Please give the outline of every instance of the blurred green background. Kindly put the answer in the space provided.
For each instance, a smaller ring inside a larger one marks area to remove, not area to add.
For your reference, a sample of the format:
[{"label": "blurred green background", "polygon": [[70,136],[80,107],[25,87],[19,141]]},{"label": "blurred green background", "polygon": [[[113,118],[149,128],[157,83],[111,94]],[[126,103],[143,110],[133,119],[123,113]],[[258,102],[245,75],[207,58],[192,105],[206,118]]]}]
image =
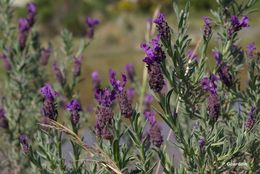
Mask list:
[{"label": "blurred green background", "polygon": [[[144,42],[145,38],[146,26],[147,19],[153,16],[154,10],[159,6],[163,12],[167,14],[168,21],[171,26],[175,25],[175,18],[172,8],[172,0],[34,0],[38,7],[37,28],[41,34],[42,39],[47,42],[57,37],[63,28],[69,29],[74,35],[77,38],[85,37],[85,17],[88,16],[98,18],[102,23],[97,27],[94,38],[84,55],[84,61],[82,74],[84,79],[80,84],[78,89],[81,93],[81,100],[85,106],[91,105],[93,96],[91,93],[92,89],[90,75],[93,70],[98,70],[101,76],[107,84],[107,74],[110,67],[118,71],[123,71],[125,64],[132,63],[136,65],[137,72],[140,75],[144,66],[142,62],[144,54],[140,47],[140,43]],[[203,24],[201,17],[206,15],[210,15],[210,9],[216,8],[216,4],[215,0],[193,0],[190,18],[189,29],[192,39],[193,47],[198,42],[201,37],[201,32]],[[254,42],[258,45],[260,45],[260,30],[260,23],[259,12],[250,16],[250,28],[240,33],[241,43],[243,47],[250,42]],[[16,17],[25,15],[26,11],[25,6],[26,0],[16,0],[15,4],[16,8]],[[185,1],[179,0],[179,4],[183,5]],[[258,2],[256,8],[260,8],[260,2]],[[0,73],[0,81],[3,77],[1,71]],[[52,59],[50,63],[54,61]],[[53,73],[50,71],[50,75]]]}]

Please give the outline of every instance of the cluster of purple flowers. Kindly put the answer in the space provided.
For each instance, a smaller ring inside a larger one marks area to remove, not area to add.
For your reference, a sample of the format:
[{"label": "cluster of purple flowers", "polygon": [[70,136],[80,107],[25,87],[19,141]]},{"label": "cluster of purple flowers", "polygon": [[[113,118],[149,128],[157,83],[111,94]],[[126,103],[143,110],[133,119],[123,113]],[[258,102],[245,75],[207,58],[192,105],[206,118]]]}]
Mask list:
[{"label": "cluster of purple flowers", "polygon": [[220,52],[219,51],[215,51],[214,50],[213,55],[217,63],[217,74],[219,75],[220,79],[227,87],[231,87],[233,84],[233,78],[231,74],[230,75],[229,66],[227,64],[222,61],[222,56]]},{"label": "cluster of purple flowers", "polygon": [[218,80],[218,77],[214,75],[209,76],[211,77],[204,77],[201,81],[202,88],[206,91],[209,92],[208,101],[208,112],[212,121],[215,122],[217,121],[220,114],[221,108],[219,96],[217,94],[217,86],[215,82]]},{"label": "cluster of purple flowers", "polygon": [[209,40],[212,34],[212,23],[210,19],[206,16],[203,17],[204,22],[203,37],[205,40]]},{"label": "cluster of purple flowers", "polygon": [[149,139],[152,143],[154,145],[158,147],[160,147],[162,145],[163,141],[163,137],[161,133],[161,128],[159,124],[157,123],[156,118],[156,113],[152,110],[151,105],[153,101],[153,96],[146,94],[144,98],[144,115],[145,119],[149,122],[150,126],[151,126],[149,130]]},{"label": "cluster of purple flowers", "polygon": [[97,25],[100,23],[99,20],[92,18],[88,17],[87,16],[85,21],[88,27],[87,30],[87,37],[91,39],[94,37],[94,29],[96,26]]},{"label": "cluster of purple flowers", "polygon": [[3,128],[8,128],[8,122],[6,117],[4,108],[0,107],[0,127]]},{"label": "cluster of purple flowers", "polygon": [[109,73],[110,77],[110,82],[114,89],[116,93],[116,96],[118,100],[120,109],[121,110],[121,114],[125,116],[126,118],[130,118],[132,116],[133,112],[132,104],[127,95],[126,91],[124,90],[127,80],[126,75],[122,74],[122,79],[121,81],[116,79],[116,72],[111,69]]},{"label": "cluster of purple flowers", "polygon": [[81,67],[83,56],[81,55],[78,57],[74,57],[74,66],[73,73],[75,77],[76,77],[80,76],[81,72]]},{"label": "cluster of purple flowers", "polygon": [[57,119],[57,114],[58,114],[55,102],[55,98],[57,95],[56,91],[54,91],[54,90],[50,84],[45,84],[41,89],[40,91],[44,99],[44,101],[42,109],[42,115],[46,118],[51,119],[56,121]]},{"label": "cluster of purple flowers", "polygon": [[101,81],[99,75],[100,74],[96,71],[93,71],[91,75],[92,79],[93,89],[95,90],[99,89],[101,85]]},{"label": "cluster of purple flowers", "polygon": [[228,38],[231,39],[235,33],[241,30],[241,29],[249,26],[249,18],[246,16],[245,16],[240,19],[239,20],[238,16],[232,16],[230,20],[231,23],[229,28],[228,29]]},{"label": "cluster of purple flowers", "polygon": [[250,43],[247,45],[247,49],[246,53],[249,58],[253,58],[255,54],[256,48],[256,47],[255,43]]},{"label": "cluster of purple flowers", "polygon": [[95,93],[95,97],[99,105],[98,106],[96,112],[96,116],[95,131],[97,136],[106,139],[111,139],[113,136],[111,131],[112,127],[114,112],[113,114],[112,107],[113,102],[115,99],[115,92],[107,88],[102,89],[98,88]]},{"label": "cluster of purple flowers", "polygon": [[165,84],[164,79],[160,65],[160,64],[166,57],[164,52],[162,49],[160,42],[160,37],[158,34],[156,37],[149,42],[149,44],[142,44],[141,46],[146,54],[146,56],[143,60],[147,65],[149,77],[149,85],[151,89],[155,92],[160,92]]},{"label": "cluster of purple flowers", "polygon": [[22,146],[23,151],[24,153],[28,153],[29,151],[29,144],[27,135],[23,134],[19,136],[19,141]]},{"label": "cluster of purple flowers", "polygon": [[164,14],[163,13],[159,13],[156,19],[153,21],[156,25],[158,32],[158,34],[161,36],[159,37],[165,40],[168,41],[172,38],[171,37],[170,28],[167,22]]},{"label": "cluster of purple flowers", "polygon": [[248,117],[245,124],[245,127],[250,130],[253,126],[255,122],[254,115],[255,117],[256,111],[256,107],[253,106],[250,111],[248,115]]},{"label": "cluster of purple flowers", "polygon": [[27,11],[28,13],[26,18],[19,18],[18,22],[19,30],[19,45],[21,49],[25,49],[24,48],[26,44],[26,41],[30,30],[34,24],[35,23],[35,19],[37,11],[37,8],[35,4],[34,3],[31,3],[27,4]]},{"label": "cluster of purple flowers", "polygon": [[206,143],[205,138],[200,138],[198,141],[199,146],[200,150],[200,152],[204,152],[205,150],[205,145]]},{"label": "cluster of purple flowers", "polygon": [[4,54],[0,54],[0,59],[3,60],[5,70],[8,71],[10,71],[12,68],[12,66],[8,57]]},{"label": "cluster of purple flowers", "polygon": [[79,112],[82,111],[81,105],[80,104],[78,100],[74,99],[69,103],[68,102],[66,109],[70,112],[71,118],[70,116],[72,125],[74,125],[74,126],[78,124],[79,122],[80,117]]}]

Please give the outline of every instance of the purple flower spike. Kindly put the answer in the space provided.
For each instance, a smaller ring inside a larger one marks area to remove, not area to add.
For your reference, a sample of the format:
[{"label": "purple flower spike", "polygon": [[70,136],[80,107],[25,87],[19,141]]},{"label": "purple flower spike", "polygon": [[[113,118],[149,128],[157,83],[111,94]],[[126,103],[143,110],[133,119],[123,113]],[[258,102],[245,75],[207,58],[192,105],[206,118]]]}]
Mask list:
[{"label": "purple flower spike", "polygon": [[24,48],[26,44],[26,42],[30,28],[30,25],[27,19],[23,18],[19,18],[18,22],[19,34],[18,38],[19,42],[19,45],[21,49],[25,49]]},{"label": "purple flower spike", "polygon": [[41,94],[43,95],[44,99],[48,100],[52,100],[53,101],[57,95],[57,93],[52,87],[50,84],[46,83],[40,90]]},{"label": "purple flower spike", "polygon": [[53,70],[57,80],[60,84],[60,85],[64,85],[65,83],[65,79],[60,68],[59,67],[57,63],[53,63],[52,68]]},{"label": "purple flower spike", "polygon": [[153,101],[153,96],[148,94],[147,93],[144,97],[144,113],[146,111],[150,111],[151,109],[151,105]]},{"label": "purple flower spike", "polygon": [[149,85],[151,89],[155,92],[159,92],[163,89],[164,83],[165,85],[164,79],[160,65],[160,64],[166,57],[164,52],[163,51],[159,42],[160,37],[158,35],[157,37],[150,41],[148,46],[147,44],[142,44],[141,46],[146,54],[146,56],[143,60],[147,65],[149,77]]},{"label": "purple flower spike", "polygon": [[28,3],[27,6],[28,15],[27,20],[31,28],[34,24],[35,22],[35,17],[37,12],[37,8],[35,4],[31,2],[32,3]]},{"label": "purple flower spike", "polygon": [[210,19],[206,16],[203,17],[204,23],[203,36],[205,40],[207,40],[211,37],[212,33],[212,23]]},{"label": "purple flower spike", "polygon": [[205,148],[205,146],[206,142],[204,138],[200,138],[198,142],[199,146],[201,152],[204,152]]},{"label": "purple flower spike", "polygon": [[73,73],[75,77],[76,77],[80,76],[81,72],[81,67],[83,56],[78,56],[80,57],[74,57],[74,68]]},{"label": "purple flower spike", "polygon": [[110,78],[110,82],[113,87],[115,91],[119,92],[119,93],[123,91],[127,81],[126,75],[122,74],[122,79],[121,81],[116,79],[116,72],[114,70],[110,69],[109,74]]},{"label": "purple flower spike", "polygon": [[57,92],[55,91],[54,90],[50,84],[45,84],[45,86],[40,89],[42,96],[43,94],[44,100],[43,106],[41,111],[43,116],[50,119],[55,120],[57,119],[57,110],[55,102],[55,97],[57,96]]},{"label": "purple flower spike", "polygon": [[153,145],[157,146],[155,147],[159,147],[161,146],[163,142],[163,138],[161,132],[161,128],[158,124],[157,122],[155,125],[154,123],[153,127],[152,125],[149,131],[150,139]]},{"label": "purple flower spike", "polygon": [[135,78],[136,73],[135,75],[135,69],[133,64],[127,64],[125,67],[126,72],[128,79],[132,82],[134,82]]},{"label": "purple flower spike", "polygon": [[187,55],[187,57],[191,60],[197,60],[198,59],[198,55],[196,54],[195,50],[188,50]]},{"label": "purple flower spike", "polygon": [[255,122],[254,116],[256,112],[256,107],[253,106],[250,111],[248,115],[248,117],[245,124],[245,127],[249,130],[254,126]]},{"label": "purple flower spike", "polygon": [[101,79],[100,81],[99,73],[97,71],[93,71],[95,72],[92,72],[91,77],[92,77],[92,81],[94,89],[99,89],[101,84]]},{"label": "purple flower spike", "polygon": [[22,146],[23,150],[23,152],[27,154],[29,151],[29,146],[28,139],[27,135],[23,134],[19,136],[19,141]]},{"label": "purple flower spike", "polygon": [[87,37],[91,39],[94,37],[94,29],[96,26],[97,25],[100,23],[99,20],[93,18],[87,17],[86,18],[86,23],[88,27],[87,32]]},{"label": "purple flower spike", "polygon": [[132,105],[131,101],[126,94],[126,93],[124,90],[123,92],[118,94],[117,97],[119,102],[119,106],[121,111],[121,114],[125,116],[126,118],[130,118],[132,116],[133,112]]},{"label": "purple flower spike", "polygon": [[154,22],[156,25],[158,32],[161,37],[162,38],[168,41],[172,38],[169,37],[171,37],[170,28],[167,22],[164,14],[163,13],[159,13],[157,17],[154,21]]},{"label": "purple flower spike", "polygon": [[247,46],[247,52],[246,50],[247,55],[249,58],[253,58],[255,54],[256,48],[256,47],[255,43],[249,43]]},{"label": "purple flower spike", "polygon": [[214,50],[213,52],[213,56],[215,59],[218,65],[222,62],[222,55],[218,50]]},{"label": "purple flower spike", "polygon": [[20,33],[27,32],[30,30],[30,26],[27,19],[23,18],[19,18],[18,23]]},{"label": "purple flower spike", "polygon": [[144,114],[144,116],[146,119],[150,124],[152,127],[156,122],[156,116],[155,118],[156,114],[154,111],[145,111]]},{"label": "purple flower spike", "polygon": [[142,60],[149,65],[149,64],[153,64],[155,62],[159,63],[163,61],[166,57],[164,51],[162,49],[160,42],[160,37],[158,34],[156,37],[149,42],[149,44],[141,44],[141,48],[143,49],[146,54],[146,57]]},{"label": "purple flower spike", "polygon": [[111,132],[113,117],[114,115],[111,108],[109,107],[99,106],[97,109],[96,113],[96,117],[95,130],[97,136],[102,138],[107,139],[109,140],[113,138],[113,136]]},{"label": "purple flower spike", "polygon": [[51,48],[46,48],[48,49],[43,48],[41,51],[40,64],[44,66],[46,66],[48,63],[48,61],[50,57],[51,53]]},{"label": "purple flower spike", "polygon": [[114,99],[115,101],[115,96],[116,94],[114,90],[111,91],[110,89],[106,88],[104,89],[99,89],[95,91],[95,97],[97,101],[99,104],[100,105],[106,107],[110,107],[113,103]]},{"label": "purple flower spike", "polygon": [[7,119],[5,115],[5,111],[4,108],[0,107],[0,127],[6,129],[4,128],[8,128],[8,123]]},{"label": "purple flower spike", "polygon": [[70,113],[71,115],[71,121],[73,125],[77,125],[79,121],[80,117],[79,113],[82,109],[80,104],[78,100],[74,99],[69,103],[68,104],[66,108]]},{"label": "purple flower spike", "polygon": [[9,58],[4,54],[0,54],[0,59],[2,59],[4,64],[4,67],[6,71],[10,71],[12,68]]},{"label": "purple flower spike", "polygon": [[201,83],[202,89],[206,91],[211,93],[212,94],[216,94],[217,92],[217,85],[218,84],[214,83],[220,79],[216,76],[214,75],[209,76],[211,77],[204,77],[201,81]]},{"label": "purple flower spike", "polygon": [[228,30],[228,36],[230,40],[233,37],[234,33],[235,33],[241,30],[241,29],[250,26],[248,25],[249,21],[249,18],[246,16],[242,17],[240,21],[239,18],[236,16],[232,16],[230,20],[231,21],[231,25]]},{"label": "purple flower spike", "polygon": [[221,109],[220,100],[217,94],[210,94],[208,98],[208,111],[210,118],[211,122],[212,120],[214,124],[218,119],[219,118]]}]

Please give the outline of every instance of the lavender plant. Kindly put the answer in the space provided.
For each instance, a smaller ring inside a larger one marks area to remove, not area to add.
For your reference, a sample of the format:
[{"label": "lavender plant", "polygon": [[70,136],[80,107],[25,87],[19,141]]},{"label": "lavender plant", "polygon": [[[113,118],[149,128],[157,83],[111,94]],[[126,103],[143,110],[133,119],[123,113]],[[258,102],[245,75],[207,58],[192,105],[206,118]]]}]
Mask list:
[{"label": "lavender plant", "polygon": [[[8,0],[4,0],[1,7],[4,11],[2,18],[5,25],[0,29],[4,34],[8,33],[1,43],[2,56],[7,76],[7,95],[1,100],[0,117],[0,126],[5,129],[15,150],[19,140],[23,152],[30,162],[21,163],[24,157],[16,153],[15,164],[23,166],[36,173],[145,173],[258,173],[260,167],[259,150],[259,111],[260,101],[258,96],[259,90],[259,53],[254,43],[249,43],[245,51],[239,44],[239,34],[244,28],[249,27],[249,17],[256,0],[235,1],[231,0],[217,0],[218,6],[217,11],[212,11],[212,17],[202,17],[204,23],[201,38],[194,50],[190,47],[191,39],[188,33],[188,23],[190,4],[188,0],[183,10],[179,10],[177,4],[173,3],[177,23],[175,27],[170,26],[163,13],[158,13],[153,21],[158,31],[149,42],[140,45],[145,55],[143,59],[145,67],[143,83],[139,81],[133,65],[127,64],[120,78],[114,70],[109,70],[108,85],[103,85],[98,73],[94,71],[91,75],[93,83],[93,95],[96,101],[95,112],[96,123],[92,128],[96,140],[92,145],[85,143],[80,131],[83,127],[82,121],[86,115],[79,101],[80,96],[75,87],[80,81],[82,56],[87,44],[84,37],[79,46],[79,50],[75,50],[72,34],[65,30],[61,34],[63,46],[61,52],[57,47],[56,57],[65,57],[65,61],[52,63],[52,69],[58,83],[53,85],[46,83],[42,67],[37,65],[46,65],[53,47],[41,48],[36,36],[31,30],[35,22],[36,6],[28,3],[28,12],[27,17],[19,20],[19,31],[17,37],[10,24],[12,12]],[[87,36],[92,39],[98,20],[87,18],[86,23],[88,25]],[[248,75],[245,90],[241,86],[241,80],[238,75],[243,69]],[[181,160],[174,164],[174,154],[169,150],[172,145],[181,153]],[[32,128],[31,120],[36,125],[37,108],[41,108],[41,119],[38,125]],[[214,68],[209,68],[208,61],[211,57],[216,62]],[[64,143],[71,143],[72,151],[68,152],[64,147]],[[36,62],[32,68],[26,61]],[[65,153],[71,154],[71,158],[65,159]],[[209,50],[209,44],[216,46],[213,50]],[[32,116],[27,119],[21,119],[26,116]],[[162,134],[166,128],[167,134]],[[66,110],[65,115],[60,111]],[[63,105],[59,103],[61,97]],[[148,83],[146,88],[146,76]]]}]

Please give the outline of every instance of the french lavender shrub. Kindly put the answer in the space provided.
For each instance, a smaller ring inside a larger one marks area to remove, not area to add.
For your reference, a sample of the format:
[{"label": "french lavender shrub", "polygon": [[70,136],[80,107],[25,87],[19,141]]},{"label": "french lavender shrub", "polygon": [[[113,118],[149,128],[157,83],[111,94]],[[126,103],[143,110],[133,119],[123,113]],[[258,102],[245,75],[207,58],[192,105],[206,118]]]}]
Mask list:
[{"label": "french lavender shrub", "polygon": [[[3,24],[0,28],[3,35],[0,45],[2,53],[0,57],[4,64],[6,78],[4,91],[5,96],[0,101],[0,127],[5,132],[3,139],[12,151],[8,152],[10,171],[15,168],[18,173],[71,173],[75,174],[88,173],[144,173],[253,173],[259,173],[260,165],[259,112],[260,100],[259,96],[260,66],[259,53],[254,43],[250,42],[245,48],[239,45],[239,35],[241,31],[250,26],[250,20],[248,16],[257,0],[234,1],[230,0],[217,0],[218,7],[216,11],[212,11],[212,16],[206,16],[202,17],[201,39],[195,48],[191,48],[191,39],[188,33],[188,24],[190,1],[186,2],[184,9],[180,10],[175,2],[173,5],[177,21],[172,28],[167,21],[166,15],[161,12],[157,13],[151,22],[156,26],[157,32],[153,33],[149,30],[150,41],[140,44],[145,56],[139,61],[144,63],[144,74],[141,82],[137,75],[133,64],[127,64],[120,74],[110,69],[106,80],[101,79],[97,71],[92,72],[92,90],[95,101],[94,113],[90,116],[95,117],[95,124],[87,131],[95,137],[91,144],[86,143],[85,138],[82,134],[87,114],[80,102],[80,95],[76,87],[81,80],[81,76],[87,76],[81,73],[81,67],[84,60],[84,51],[89,43],[85,38],[80,41],[80,46],[75,47],[72,34],[66,29],[61,32],[61,47],[55,47],[50,44],[44,48],[39,41],[39,37],[33,28],[37,21],[37,7],[32,3],[27,4],[27,16],[19,19],[17,27],[13,27],[11,22],[12,12],[9,0],[3,0],[1,4],[1,19]],[[94,36],[94,30],[99,20],[86,17],[87,36],[91,41]],[[50,82],[44,73],[49,61],[51,61],[52,72],[55,78],[55,82]],[[247,72],[246,87],[242,89],[239,75],[242,70]],[[176,149],[181,156],[179,161],[173,161],[177,154],[172,152],[171,148]],[[210,68],[208,64],[209,59],[215,60],[215,66]],[[69,143],[71,150],[64,148]],[[213,51],[209,49],[209,45],[215,47]],[[55,51],[54,60],[50,59]]]}]

